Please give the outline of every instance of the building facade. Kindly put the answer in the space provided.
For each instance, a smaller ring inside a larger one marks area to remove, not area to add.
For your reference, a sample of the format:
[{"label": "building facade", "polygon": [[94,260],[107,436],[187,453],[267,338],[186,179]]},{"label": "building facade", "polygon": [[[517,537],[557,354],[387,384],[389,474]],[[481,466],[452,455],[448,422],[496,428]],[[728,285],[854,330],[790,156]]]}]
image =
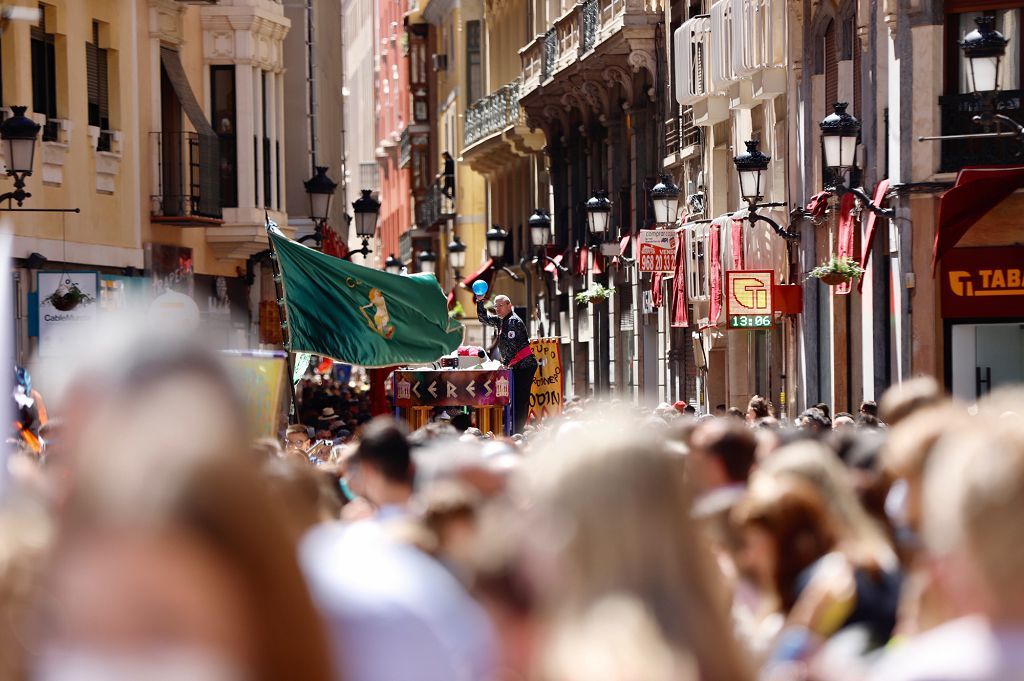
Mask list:
[{"label": "building facade", "polygon": [[40,302],[54,294],[54,286],[71,282],[96,299],[95,316],[149,300],[170,288],[193,299],[196,311],[224,347],[250,348],[260,344],[259,264],[251,258],[267,248],[264,224],[267,215],[287,230],[283,41],[291,26],[280,3],[270,0],[227,0],[199,5],[169,0],[58,0],[42,3],[22,1],[13,4],[40,10],[38,22],[8,21],[2,36],[2,102],[5,107],[24,105],[42,128],[25,208],[50,210],[78,208],[80,212],[9,212],[1,217],[12,234],[18,313],[15,321],[18,361],[25,362],[36,352],[42,361],[58,361],[61,353],[50,341],[60,332],[39,314]]}]

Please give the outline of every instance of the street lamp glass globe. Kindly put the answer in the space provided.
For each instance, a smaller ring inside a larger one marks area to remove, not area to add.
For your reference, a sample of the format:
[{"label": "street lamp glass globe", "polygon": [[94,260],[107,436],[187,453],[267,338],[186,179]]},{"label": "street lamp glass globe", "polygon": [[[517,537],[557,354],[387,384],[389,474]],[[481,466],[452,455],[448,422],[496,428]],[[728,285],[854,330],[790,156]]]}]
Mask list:
[{"label": "street lamp glass globe", "polygon": [[612,204],[608,197],[607,191],[603,190],[597,190],[594,195],[587,201],[586,206],[587,216],[590,232],[595,235],[601,237],[607,232]]},{"label": "street lamp glass globe", "polygon": [[355,215],[356,231],[359,237],[368,239],[373,237],[376,232],[377,221],[381,203],[372,197],[372,190],[362,189],[360,198],[353,202],[353,210]]},{"label": "street lamp glass globe", "polygon": [[770,160],[770,156],[763,154],[759,149],[759,144],[757,140],[746,141],[746,151],[734,158],[734,163],[738,172],[741,196],[749,203],[756,203],[764,197],[767,170]]},{"label": "street lamp glass globe", "polygon": [[982,16],[975,19],[977,28],[966,35],[960,44],[967,64],[968,87],[976,94],[998,91],[1000,83],[1001,60],[1004,55],[1008,41],[999,31],[995,30],[995,16]]},{"label": "street lamp glass globe", "polygon": [[464,267],[467,247],[457,235],[453,237],[453,241],[448,244],[448,253],[450,266],[455,270],[460,270]]},{"label": "street lamp glass globe", "polygon": [[329,216],[330,203],[337,186],[326,174],[328,168],[317,166],[313,177],[303,183],[309,197],[310,203],[310,217],[314,220],[326,220]]},{"label": "street lamp glass globe", "polygon": [[834,105],[834,112],[821,121],[819,125],[821,132],[821,141],[825,167],[834,172],[849,169],[856,166],[856,151],[859,140],[860,130],[860,122],[853,116],[846,111],[848,104],[844,102],[838,102]]},{"label": "street lamp glass globe", "polygon": [[550,242],[551,236],[551,218],[541,209],[536,209],[534,213],[528,220],[531,234],[531,241],[534,246],[545,246]]},{"label": "street lamp glass globe", "polygon": [[437,257],[433,252],[425,250],[419,253],[417,257],[419,264],[420,272],[433,274],[435,271]]},{"label": "street lamp glass globe", "polygon": [[3,142],[8,174],[13,175],[32,175],[35,143],[41,126],[24,115],[27,107],[21,106],[11,106],[13,115],[0,124],[0,138]]},{"label": "street lamp glass globe", "polygon": [[651,193],[654,206],[655,221],[659,224],[669,224],[675,221],[678,209],[678,198],[680,190],[674,183],[670,175],[662,174],[659,183],[652,188]]},{"label": "street lamp glass globe", "polygon": [[392,274],[401,274],[404,264],[401,260],[397,259],[393,253],[391,253],[385,262],[385,271]]},{"label": "street lamp glass globe", "polygon": [[493,260],[500,260],[504,257],[505,249],[508,233],[498,225],[493,225],[491,229],[487,231],[486,236],[488,255]]}]

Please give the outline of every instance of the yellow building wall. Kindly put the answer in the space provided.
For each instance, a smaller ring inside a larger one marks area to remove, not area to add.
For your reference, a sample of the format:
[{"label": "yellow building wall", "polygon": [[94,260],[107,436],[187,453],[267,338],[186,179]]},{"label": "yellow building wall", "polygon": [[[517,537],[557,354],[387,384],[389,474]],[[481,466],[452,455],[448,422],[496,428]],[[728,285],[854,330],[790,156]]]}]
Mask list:
[{"label": "yellow building wall", "polygon": [[[2,213],[4,223],[16,236],[13,256],[22,257],[35,250],[51,259],[117,266],[141,266],[138,193],[139,179],[138,119],[136,115],[139,94],[122,84],[129,79],[135,57],[131,26],[136,17],[128,0],[50,0],[47,15],[47,30],[56,35],[58,117],[70,121],[69,138],[61,183],[44,182],[43,156],[60,155],[64,147],[37,141],[33,176],[27,179],[26,190],[33,195],[25,203],[24,208],[79,208],[82,213]],[[92,41],[92,20],[103,22],[100,45],[109,49],[109,96],[111,127],[121,133],[119,170],[111,193],[98,192],[96,185],[97,153],[88,134],[86,43]],[[2,38],[3,60],[3,104],[32,106],[31,25],[25,21],[6,22]],[[38,6],[34,0],[15,0],[7,4],[29,7]]]}]

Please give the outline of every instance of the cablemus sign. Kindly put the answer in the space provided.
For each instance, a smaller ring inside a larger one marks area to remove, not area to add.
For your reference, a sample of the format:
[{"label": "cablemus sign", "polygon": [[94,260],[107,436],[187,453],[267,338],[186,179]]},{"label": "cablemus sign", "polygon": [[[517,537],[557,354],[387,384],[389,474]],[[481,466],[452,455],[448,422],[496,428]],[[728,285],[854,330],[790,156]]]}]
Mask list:
[{"label": "cablemus sign", "polygon": [[638,238],[638,257],[639,271],[643,273],[674,272],[676,267],[676,257],[679,234],[676,230],[640,230]]},{"label": "cablemus sign", "polygon": [[1024,317],[1024,247],[1016,246],[992,247],[955,248],[943,255],[941,263],[941,293],[942,315],[947,318],[980,318],[987,317],[1010,318]]}]

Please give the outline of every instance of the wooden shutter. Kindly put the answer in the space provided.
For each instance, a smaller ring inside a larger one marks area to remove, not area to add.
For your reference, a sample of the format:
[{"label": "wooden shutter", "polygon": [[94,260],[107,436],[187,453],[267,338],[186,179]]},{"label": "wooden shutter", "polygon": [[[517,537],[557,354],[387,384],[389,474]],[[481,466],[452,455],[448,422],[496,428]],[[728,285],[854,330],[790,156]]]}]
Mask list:
[{"label": "wooden shutter", "polygon": [[830,20],[824,34],[823,40],[825,87],[825,101],[826,111],[830,111],[834,102],[838,101],[838,59],[836,39],[836,30],[835,21]]}]

